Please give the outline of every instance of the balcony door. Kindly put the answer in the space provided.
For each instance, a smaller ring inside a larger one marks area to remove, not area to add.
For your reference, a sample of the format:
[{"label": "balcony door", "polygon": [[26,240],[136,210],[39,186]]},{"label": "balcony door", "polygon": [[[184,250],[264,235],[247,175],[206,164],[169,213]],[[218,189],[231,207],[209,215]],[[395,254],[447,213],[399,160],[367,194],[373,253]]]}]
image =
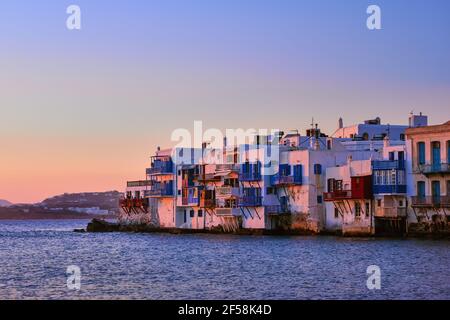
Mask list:
[{"label": "balcony door", "polygon": [[439,204],[440,202],[440,194],[441,196],[440,187],[440,181],[432,181],[432,196],[433,204]]},{"label": "balcony door", "polygon": [[440,142],[436,141],[437,142],[432,142],[432,167],[433,171],[437,171],[440,169],[441,161],[441,149]]}]

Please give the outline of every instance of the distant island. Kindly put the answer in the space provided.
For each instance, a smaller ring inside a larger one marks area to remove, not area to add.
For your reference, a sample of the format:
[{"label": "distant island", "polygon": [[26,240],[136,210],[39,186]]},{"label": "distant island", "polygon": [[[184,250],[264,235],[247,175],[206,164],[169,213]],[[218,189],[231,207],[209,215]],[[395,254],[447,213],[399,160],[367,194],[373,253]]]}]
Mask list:
[{"label": "distant island", "polygon": [[102,218],[116,218],[118,213],[120,193],[116,191],[105,192],[67,193],[49,198],[39,203],[31,204],[13,204],[6,200],[0,200],[0,220],[17,220],[40,219],[81,219]]}]

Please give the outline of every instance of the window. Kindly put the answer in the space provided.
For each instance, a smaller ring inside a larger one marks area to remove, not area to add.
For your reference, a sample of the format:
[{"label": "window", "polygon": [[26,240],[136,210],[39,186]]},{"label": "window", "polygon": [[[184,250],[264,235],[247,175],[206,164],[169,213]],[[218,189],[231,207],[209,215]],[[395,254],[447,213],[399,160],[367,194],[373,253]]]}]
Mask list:
[{"label": "window", "polygon": [[390,182],[391,185],[396,185],[397,183],[397,174],[396,170],[392,170],[391,173],[391,182],[390,180],[391,184]]},{"label": "window", "polygon": [[404,204],[403,200],[399,200],[399,207],[403,207],[404,205]]},{"label": "window", "polygon": [[393,152],[389,152],[389,159],[390,161],[394,161],[395,159],[395,153]]},{"label": "window", "polygon": [[317,196],[317,203],[320,204],[323,202],[323,197],[321,196]]},{"label": "window", "polygon": [[190,216],[192,219],[195,215],[195,211],[194,210],[190,210]]},{"label": "window", "polygon": [[448,141],[447,142],[447,164],[450,164],[450,140]]},{"label": "window", "polygon": [[405,139],[405,134],[401,133],[403,134],[400,134],[400,140],[404,141]]},{"label": "window", "polygon": [[339,212],[338,208],[335,207],[334,212],[334,216],[335,218],[339,218]]},{"label": "window", "polygon": [[421,198],[424,198],[425,196],[425,182],[423,181],[418,181],[417,184],[417,196]]},{"label": "window", "polygon": [[315,164],[314,167],[314,174],[320,175],[321,173],[322,175],[322,168],[321,164]]},{"label": "window", "polygon": [[370,203],[368,202],[366,202],[365,207],[366,207],[365,212],[365,216],[368,217],[369,217],[370,213]]},{"label": "window", "polygon": [[381,199],[377,199],[377,206],[380,207],[382,206],[382,200]]},{"label": "window", "polygon": [[369,135],[366,131],[364,134],[363,132],[362,138],[364,141],[368,141],[369,139]]},{"label": "window", "polygon": [[275,188],[271,187],[267,187],[266,189],[266,193],[267,195],[271,194],[275,194]]},{"label": "window", "polygon": [[198,217],[203,217],[203,211],[202,210],[198,210]]},{"label": "window", "polygon": [[328,192],[334,192],[335,183],[335,179],[331,178],[329,180],[328,178],[327,184],[327,188]]},{"label": "window", "polygon": [[360,217],[361,213],[361,207],[360,203],[356,202],[355,205],[355,215],[356,217]]},{"label": "window", "polygon": [[423,142],[418,142],[417,146],[418,154],[418,158],[417,160],[419,165],[421,165],[425,164],[425,143]]},{"label": "window", "polygon": [[184,210],[184,223],[188,222],[187,221],[187,210]]},{"label": "window", "polygon": [[179,197],[181,194],[181,190],[179,189],[177,192]]},{"label": "window", "polygon": [[178,176],[181,176],[181,170],[178,170]]}]

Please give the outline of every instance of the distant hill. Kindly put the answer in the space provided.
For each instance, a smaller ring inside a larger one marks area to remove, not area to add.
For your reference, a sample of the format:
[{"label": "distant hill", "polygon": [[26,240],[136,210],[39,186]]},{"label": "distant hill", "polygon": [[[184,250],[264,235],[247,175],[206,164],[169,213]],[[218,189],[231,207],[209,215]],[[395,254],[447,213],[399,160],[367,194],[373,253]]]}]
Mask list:
[{"label": "distant hill", "polygon": [[0,199],[0,207],[7,207],[11,205],[12,205],[12,203],[6,200],[4,200]]},{"label": "distant hill", "polygon": [[99,209],[106,210],[113,212],[117,212],[119,207],[119,199],[121,194],[117,191],[109,191],[105,192],[97,192],[75,193],[68,193],[56,196],[46,199],[40,203],[35,205],[51,209],[60,208],[64,209],[73,208],[89,208],[98,207]]},{"label": "distant hill", "polygon": [[0,206],[0,219],[74,219],[98,217],[115,217],[119,211],[119,201],[121,194],[117,191],[109,191],[107,192],[94,192],[67,194],[63,194],[46,199],[40,203],[30,204],[12,204],[7,201],[1,199]]}]

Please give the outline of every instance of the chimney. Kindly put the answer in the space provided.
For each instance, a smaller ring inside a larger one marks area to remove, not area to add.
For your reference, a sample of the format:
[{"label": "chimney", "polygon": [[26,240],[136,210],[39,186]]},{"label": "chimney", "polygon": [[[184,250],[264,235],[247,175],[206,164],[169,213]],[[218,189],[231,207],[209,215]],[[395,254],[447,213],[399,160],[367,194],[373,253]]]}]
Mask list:
[{"label": "chimney", "polygon": [[341,129],[342,129],[344,125],[343,124],[343,120],[341,116],[338,121],[338,128]]}]

